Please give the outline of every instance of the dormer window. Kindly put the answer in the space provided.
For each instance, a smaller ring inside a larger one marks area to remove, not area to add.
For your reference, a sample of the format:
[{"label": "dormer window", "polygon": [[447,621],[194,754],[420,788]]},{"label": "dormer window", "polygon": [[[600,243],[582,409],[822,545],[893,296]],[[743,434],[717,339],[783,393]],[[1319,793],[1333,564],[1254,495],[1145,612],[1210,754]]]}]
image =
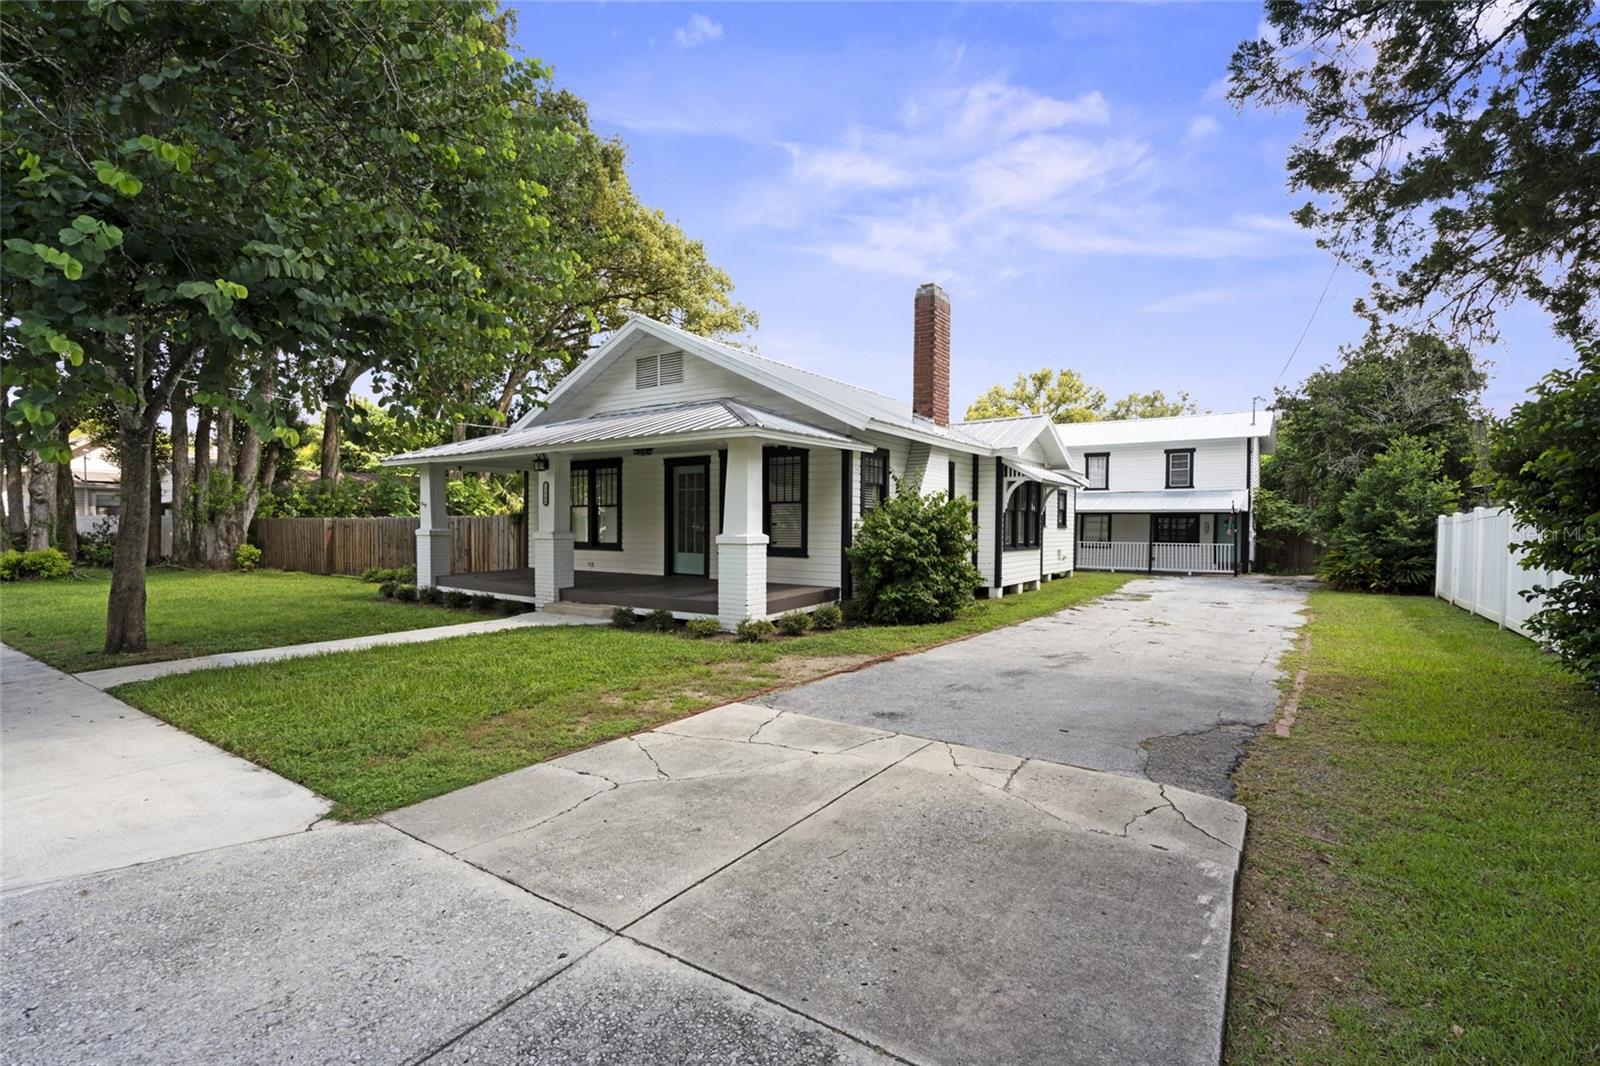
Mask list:
[{"label": "dormer window", "polygon": [[679,352],[670,352],[659,355],[642,356],[635,360],[635,377],[636,389],[654,388],[663,385],[680,384],[684,379],[683,353]]}]

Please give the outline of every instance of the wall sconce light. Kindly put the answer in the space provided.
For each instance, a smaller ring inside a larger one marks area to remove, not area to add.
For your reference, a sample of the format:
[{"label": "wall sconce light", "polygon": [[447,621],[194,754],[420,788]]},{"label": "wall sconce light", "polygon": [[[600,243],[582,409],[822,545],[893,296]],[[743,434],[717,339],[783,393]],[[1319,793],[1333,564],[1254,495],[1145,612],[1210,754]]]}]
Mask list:
[{"label": "wall sconce light", "polygon": [[532,469],[537,472],[543,472],[549,470],[550,466],[550,462],[548,456],[544,454],[538,454],[533,457],[532,462]]}]

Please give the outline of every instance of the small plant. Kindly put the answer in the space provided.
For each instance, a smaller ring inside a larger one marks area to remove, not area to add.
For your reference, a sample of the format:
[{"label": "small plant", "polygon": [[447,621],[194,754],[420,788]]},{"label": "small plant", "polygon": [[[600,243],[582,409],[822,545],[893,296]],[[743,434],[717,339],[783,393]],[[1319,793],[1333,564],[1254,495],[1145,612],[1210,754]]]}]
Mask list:
[{"label": "small plant", "polygon": [[490,612],[498,609],[498,601],[496,597],[488,594],[479,594],[471,597],[472,604],[474,608],[482,612]]},{"label": "small plant", "polygon": [[826,603],[815,609],[811,615],[811,622],[814,629],[821,631],[829,631],[837,629],[843,622],[843,612],[838,603]]},{"label": "small plant", "polygon": [[738,624],[736,628],[736,638],[739,642],[748,643],[760,642],[774,633],[775,627],[773,623],[764,619],[753,619],[747,618]]},{"label": "small plant", "polygon": [[415,567],[410,565],[402,567],[369,567],[360,574],[360,581],[379,584],[390,581],[401,583],[415,583]]},{"label": "small plant", "polygon": [[498,604],[499,611],[506,616],[519,614],[533,609],[533,605],[515,599],[501,599]]},{"label": "small plant", "polygon": [[112,566],[114,561],[116,538],[115,528],[108,518],[102,518],[87,532],[80,535],[78,543],[78,561],[81,566],[89,567],[108,568]]},{"label": "small plant", "polygon": [[676,620],[670,610],[662,609],[657,609],[648,613],[643,620],[643,624],[646,628],[658,632],[673,632],[676,628]]},{"label": "small plant", "polygon": [[436,605],[442,603],[445,595],[443,591],[434,586],[428,586],[419,589],[419,598],[422,602]]},{"label": "small plant", "polygon": [[811,617],[807,612],[797,610],[783,614],[776,621],[776,628],[778,632],[788,636],[798,636],[804,633],[811,624]]},{"label": "small plant", "polygon": [[235,549],[233,557],[234,567],[238,570],[247,572],[255,570],[259,564],[262,557],[262,551],[259,547],[248,544],[241,544]]},{"label": "small plant", "polygon": [[611,624],[617,628],[633,628],[638,620],[633,610],[629,608],[620,606],[613,609],[611,616]]},{"label": "small plant", "polygon": [[376,567],[369,567],[361,572],[358,579],[365,583],[381,584],[386,580],[383,569]]},{"label": "small plant", "polygon": [[399,586],[399,582],[389,580],[379,584],[378,591],[381,598],[392,599],[396,597]]},{"label": "small plant", "polygon": [[443,600],[444,606],[454,609],[462,609],[470,606],[472,598],[470,594],[456,590],[444,592]]},{"label": "small plant", "polygon": [[419,590],[415,585],[407,583],[408,584],[397,584],[395,591],[395,598],[400,601],[405,602],[416,602],[419,597]]},{"label": "small plant", "polygon": [[63,553],[53,547],[29,551],[9,550],[0,555],[0,580],[8,581],[35,578],[47,580],[66,576],[72,571],[71,563]]},{"label": "small plant", "polygon": [[708,639],[718,636],[722,630],[719,620],[712,618],[693,618],[686,621],[686,632],[695,639]]}]

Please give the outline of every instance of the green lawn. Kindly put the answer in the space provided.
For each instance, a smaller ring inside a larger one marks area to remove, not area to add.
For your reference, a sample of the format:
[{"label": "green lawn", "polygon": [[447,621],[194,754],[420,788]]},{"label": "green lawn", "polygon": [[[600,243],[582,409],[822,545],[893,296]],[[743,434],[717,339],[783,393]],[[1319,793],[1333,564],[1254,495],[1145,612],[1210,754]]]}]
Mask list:
[{"label": "green lawn", "polygon": [[69,672],[406,630],[484,618],[473,612],[381,600],[374,586],[353,578],[264,570],[246,573],[195,571],[164,567],[151,569],[148,576],[147,629],[150,648],[144,653],[107,656],[102,654],[110,576],[107,570],[86,570],[72,577],[49,581],[8,582],[0,586],[0,641]]},{"label": "green lawn", "polygon": [[1082,574],[1024,595],[975,604],[954,621],[941,625],[850,629],[752,645],[592,626],[537,628],[175,676],[119,687],[115,695],[211,742],[259,763],[336,801],[341,817],[364,817],[410,804],[543,760],[770,688],[828,673],[874,657],[919,648],[1067,608],[1119,588],[1130,575]]},{"label": "green lawn", "polygon": [[1600,702],[1532,643],[1435,599],[1314,593],[1308,644],[1295,655],[1310,671],[1291,737],[1260,736],[1234,779],[1250,817],[1238,907],[1226,1058],[1233,1063],[1571,1063],[1600,1061]]}]

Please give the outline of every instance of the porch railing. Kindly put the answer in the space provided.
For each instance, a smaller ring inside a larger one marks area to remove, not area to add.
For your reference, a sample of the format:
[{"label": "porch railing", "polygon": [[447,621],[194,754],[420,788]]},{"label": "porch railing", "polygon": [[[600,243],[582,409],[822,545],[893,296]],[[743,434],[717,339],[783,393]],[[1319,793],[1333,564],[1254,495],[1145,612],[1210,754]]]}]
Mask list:
[{"label": "porch railing", "polygon": [[1195,573],[1234,573],[1236,563],[1236,545],[1229,543],[1171,543],[1079,541],[1077,547],[1077,565],[1079,569],[1098,570]]}]

